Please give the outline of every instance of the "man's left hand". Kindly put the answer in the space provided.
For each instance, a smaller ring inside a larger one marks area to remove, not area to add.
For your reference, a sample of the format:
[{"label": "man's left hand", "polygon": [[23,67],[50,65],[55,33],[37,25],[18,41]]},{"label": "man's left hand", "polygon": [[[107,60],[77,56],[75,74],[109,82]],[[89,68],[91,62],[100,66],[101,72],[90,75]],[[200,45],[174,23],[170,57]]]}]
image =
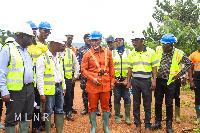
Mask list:
[{"label": "man's left hand", "polygon": [[152,91],[156,89],[156,82],[154,80],[151,85],[151,88],[150,88]]},{"label": "man's left hand", "polygon": [[76,78],[74,77],[72,77],[72,81],[71,84],[74,84],[76,82]]},{"label": "man's left hand", "polygon": [[181,77],[177,74],[176,76],[171,79],[175,81],[176,81],[176,80],[180,78]]},{"label": "man's left hand", "polygon": [[111,83],[111,90],[113,90],[115,85],[113,84],[115,83]]}]

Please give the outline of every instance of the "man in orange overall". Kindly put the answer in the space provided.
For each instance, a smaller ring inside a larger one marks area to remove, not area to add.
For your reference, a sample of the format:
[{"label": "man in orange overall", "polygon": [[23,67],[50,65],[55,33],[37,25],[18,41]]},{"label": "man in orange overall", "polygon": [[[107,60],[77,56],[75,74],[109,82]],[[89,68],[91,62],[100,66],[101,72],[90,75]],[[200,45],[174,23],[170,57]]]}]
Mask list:
[{"label": "man in orange overall", "polygon": [[110,95],[110,91],[113,90],[115,81],[115,76],[114,65],[111,51],[107,49],[100,46],[100,45],[102,41],[102,34],[98,31],[93,31],[90,36],[92,48],[85,53],[82,60],[81,69],[82,73],[87,79],[87,83],[86,90],[88,94],[89,105],[88,110],[91,125],[92,125],[90,133],[96,133],[96,129],[97,125],[96,120],[96,115],[95,111],[97,107],[97,103],[99,98],[101,103],[101,108],[103,112],[103,117],[102,115],[103,123],[103,129],[105,133],[111,133],[108,127],[108,124],[110,112],[109,103]]}]

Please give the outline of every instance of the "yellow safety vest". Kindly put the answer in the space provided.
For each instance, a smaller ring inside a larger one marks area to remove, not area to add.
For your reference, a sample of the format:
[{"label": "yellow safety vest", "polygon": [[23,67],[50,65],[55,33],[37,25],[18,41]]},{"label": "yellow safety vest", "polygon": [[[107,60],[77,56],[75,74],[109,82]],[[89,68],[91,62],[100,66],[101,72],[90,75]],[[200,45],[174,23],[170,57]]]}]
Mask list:
[{"label": "yellow safety vest", "polygon": [[14,43],[10,43],[6,45],[10,46],[9,47],[10,51],[10,63],[8,67],[7,80],[7,86],[8,90],[18,91],[22,89],[23,88],[24,80],[24,63],[19,51],[15,45]]},{"label": "yellow safety vest", "polygon": [[[184,54],[184,52],[180,50],[175,48],[174,54],[173,55],[172,62],[170,70],[169,78],[167,84],[168,85],[172,82],[173,82],[175,81],[171,79],[176,76],[181,70],[182,63],[180,63],[181,60]],[[158,46],[156,49],[156,51],[159,61],[161,62],[163,51],[162,46]],[[157,72],[159,69],[159,65],[157,68]]]},{"label": "yellow safety vest", "polygon": [[[119,77],[121,73],[121,60],[120,56],[117,51],[118,50],[112,50],[113,62],[114,62],[115,74],[116,77]],[[130,50],[125,48],[125,50],[122,55],[122,76],[125,77],[127,76],[129,64],[128,61],[128,56],[130,52]]]},{"label": "yellow safety vest", "polygon": [[64,55],[64,62],[63,60],[64,64],[64,68],[65,76],[67,79],[72,79],[72,73],[73,75],[72,70],[72,61],[73,59],[72,54],[72,50],[68,48],[67,48]]},{"label": "yellow safety vest", "polygon": [[154,50],[148,47],[146,47],[146,51],[142,52],[138,52],[135,50],[132,51],[129,55],[128,60],[130,64],[129,64],[132,69],[132,77],[143,78],[151,78],[152,76],[152,68],[156,66],[158,66],[159,61]]},{"label": "yellow safety vest", "polygon": [[55,84],[54,69],[52,59],[50,59],[47,53],[48,52],[46,52],[42,54],[44,57],[45,61],[45,65],[44,78],[44,91],[45,95],[54,95],[55,93]]}]

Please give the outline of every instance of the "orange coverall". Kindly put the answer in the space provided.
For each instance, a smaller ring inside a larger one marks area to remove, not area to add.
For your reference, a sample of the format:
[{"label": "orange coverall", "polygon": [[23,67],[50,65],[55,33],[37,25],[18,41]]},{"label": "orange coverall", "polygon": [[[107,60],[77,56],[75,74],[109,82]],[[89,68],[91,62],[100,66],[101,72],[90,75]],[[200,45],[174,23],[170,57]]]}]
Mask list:
[{"label": "orange coverall", "polygon": [[[105,70],[106,74],[102,75],[98,75],[99,73],[99,69],[94,59],[89,51],[87,51],[84,55],[82,59],[81,69],[82,73],[87,79],[87,81],[86,90],[88,94],[88,98],[89,102],[88,112],[91,113],[95,112],[97,105],[98,99],[100,99],[102,112],[103,111],[110,111],[109,105],[110,93],[111,89],[110,85],[111,83],[115,83],[115,76],[114,65],[111,51],[109,50],[107,50],[107,64],[105,69],[105,61],[106,61],[105,57],[106,57],[105,53],[106,49],[103,47],[102,46],[100,52],[96,51],[92,48],[90,49],[92,53],[96,59],[99,65],[102,72]],[[94,78],[102,79],[97,81],[101,83],[101,85],[99,86],[97,86],[92,82],[93,78]]]}]

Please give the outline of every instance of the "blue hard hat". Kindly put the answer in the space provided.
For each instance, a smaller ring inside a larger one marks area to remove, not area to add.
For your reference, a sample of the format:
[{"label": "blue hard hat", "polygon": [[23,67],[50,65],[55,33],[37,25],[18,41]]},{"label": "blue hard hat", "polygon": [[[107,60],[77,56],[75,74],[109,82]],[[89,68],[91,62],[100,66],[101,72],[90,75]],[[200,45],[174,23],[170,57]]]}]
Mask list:
[{"label": "blue hard hat", "polygon": [[102,38],[102,34],[98,31],[93,31],[90,35],[90,39],[97,39]]},{"label": "blue hard hat", "polygon": [[38,27],[38,28],[42,28],[51,30],[51,27],[49,23],[47,22],[41,22]]},{"label": "blue hard hat", "polygon": [[38,27],[35,25],[36,24],[31,21],[27,21],[26,23],[28,23],[33,30],[33,28],[37,29]]},{"label": "blue hard hat", "polygon": [[198,42],[200,41],[200,35],[197,39],[197,43]]},{"label": "blue hard hat", "polygon": [[165,34],[160,41],[162,44],[166,44],[173,43],[177,41],[176,37],[172,34]]}]

